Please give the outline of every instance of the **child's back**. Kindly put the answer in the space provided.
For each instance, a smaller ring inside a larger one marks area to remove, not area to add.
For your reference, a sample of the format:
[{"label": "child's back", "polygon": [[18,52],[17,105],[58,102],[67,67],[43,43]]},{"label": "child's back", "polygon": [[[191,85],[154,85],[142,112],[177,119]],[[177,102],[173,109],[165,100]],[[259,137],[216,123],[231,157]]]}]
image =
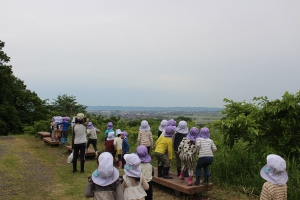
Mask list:
[{"label": "child's back", "polygon": [[122,183],[124,194],[124,198],[125,200],[136,199],[145,199],[145,197],[148,194],[144,191],[149,189],[149,186],[144,176],[142,175],[140,165],[141,161],[139,157],[135,154],[132,153],[130,154],[123,155],[126,162],[126,164],[124,168],[123,183]]},{"label": "child's back", "polygon": [[145,199],[146,194],[147,195],[145,191],[146,190],[150,187],[143,176],[141,176],[138,181],[138,179],[134,177],[126,176],[128,175],[123,175],[123,182],[124,198],[125,200],[136,199]]}]

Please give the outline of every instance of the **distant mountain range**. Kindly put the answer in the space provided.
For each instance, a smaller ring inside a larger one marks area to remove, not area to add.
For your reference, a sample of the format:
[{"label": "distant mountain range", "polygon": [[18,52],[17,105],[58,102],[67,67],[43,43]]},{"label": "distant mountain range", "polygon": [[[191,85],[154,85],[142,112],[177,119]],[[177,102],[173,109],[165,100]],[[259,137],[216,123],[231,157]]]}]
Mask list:
[{"label": "distant mountain range", "polygon": [[219,111],[223,110],[223,108],[209,107],[147,107],[127,106],[88,106],[87,109],[87,111],[117,111],[115,110],[124,111]]}]

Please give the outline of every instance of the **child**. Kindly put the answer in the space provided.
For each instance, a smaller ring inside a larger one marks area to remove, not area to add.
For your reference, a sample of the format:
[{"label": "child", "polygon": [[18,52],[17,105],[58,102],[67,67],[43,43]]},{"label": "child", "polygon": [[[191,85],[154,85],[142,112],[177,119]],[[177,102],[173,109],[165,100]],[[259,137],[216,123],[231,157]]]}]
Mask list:
[{"label": "child", "polygon": [[178,125],[177,129],[172,139],[173,149],[175,153],[176,162],[177,172],[177,176],[181,175],[180,174],[181,168],[181,160],[179,156],[178,148],[183,138],[186,137],[189,131],[186,121],[180,121]]},{"label": "child", "polygon": [[123,133],[122,131],[123,136],[122,147],[122,169],[124,169],[125,162],[124,157],[124,155],[129,153],[129,150],[130,146],[128,142],[128,133],[124,131]]},{"label": "child", "polygon": [[105,142],[105,151],[111,153],[113,157],[114,158],[115,158],[116,152],[114,145],[114,132],[109,132],[107,138],[107,140]]},{"label": "child", "polygon": [[275,199],[286,200],[287,198],[287,187],[286,183],[288,180],[288,175],[286,171],[286,164],[285,160],[281,157],[277,155],[273,154],[271,154],[267,156],[267,164],[261,169],[260,173],[261,177],[267,181],[267,182],[264,183],[260,196],[260,200],[270,200]]},{"label": "child", "polygon": [[158,177],[162,177],[168,179],[172,179],[173,177],[169,175],[170,164],[172,160],[173,151],[172,148],[172,137],[176,130],[176,127],[174,126],[167,126],[165,130],[165,134],[160,136],[156,143],[155,154],[157,158],[159,164],[158,165]]},{"label": "child", "polygon": [[127,200],[132,200],[137,199],[141,200],[145,199],[146,194],[145,190],[149,190],[149,186],[144,176],[142,175],[140,165],[141,161],[137,155],[132,153],[130,154],[125,154],[124,158],[126,162],[124,169],[125,174],[123,176],[123,183],[122,183],[124,194],[124,199]]},{"label": "child", "polygon": [[87,144],[86,151],[86,153],[88,149],[90,144],[92,144],[95,151],[96,158],[98,156],[97,143],[97,134],[101,133],[100,132],[100,130],[94,127],[92,123],[93,122],[88,122],[87,131],[87,135],[89,138]]},{"label": "child", "polygon": [[114,132],[113,127],[113,123],[112,122],[108,122],[107,126],[107,130],[105,132],[105,141],[106,141],[108,133],[110,132]]},{"label": "child", "polygon": [[51,137],[52,135],[51,141],[59,141],[58,138],[58,129],[56,125],[59,123],[59,119],[58,116],[53,116],[52,119],[51,128],[52,126],[52,132]]},{"label": "child", "polygon": [[[177,122],[173,119],[171,119],[167,121],[167,127],[170,126],[174,126],[176,129],[176,126]],[[160,137],[164,135],[165,134],[165,130],[164,131],[163,130],[161,134]]]},{"label": "child", "polygon": [[214,157],[213,153],[217,151],[217,149],[214,143],[210,138],[210,132],[208,128],[204,127],[200,129],[200,135],[199,133],[200,138],[197,138],[196,142],[196,146],[198,153],[199,151],[199,156],[196,171],[196,178],[195,185],[200,185],[201,169],[202,167],[204,170],[204,181],[203,183],[209,184],[209,177],[210,175],[208,167],[213,163],[213,159]]},{"label": "child", "polygon": [[109,199],[114,200],[123,200],[124,198],[121,181],[119,177],[119,172],[113,165],[113,158],[111,154],[107,152],[102,152],[99,156],[97,160],[98,168],[93,172],[92,176],[88,176],[88,185],[86,186],[85,195],[88,198],[94,197],[95,200]]},{"label": "child", "polygon": [[153,148],[153,139],[152,134],[150,130],[150,127],[147,121],[145,120],[144,119],[141,123],[141,126],[139,128],[138,138],[138,142],[137,145],[140,146],[138,145],[143,145],[147,147],[148,151],[148,153],[150,153],[150,149]]},{"label": "child", "polygon": [[192,127],[190,130],[189,134],[187,134],[187,136],[183,138],[178,147],[178,153],[181,160],[183,164],[181,170],[180,174],[179,179],[184,180],[184,172],[187,168],[189,177],[188,180],[188,185],[190,186],[193,184],[192,181],[194,166],[194,159],[196,151],[196,147],[195,142],[198,136],[199,132],[199,131],[196,127]]},{"label": "child", "polygon": [[167,125],[167,123],[168,121],[164,119],[165,120],[162,120],[158,129],[159,129],[158,134],[158,139],[162,133],[165,129]]},{"label": "child", "polygon": [[141,161],[141,163],[140,165],[141,171],[147,182],[149,186],[149,188],[148,190],[144,190],[146,191],[147,195],[145,198],[145,200],[152,200],[153,198],[152,184],[153,170],[153,166],[149,163],[151,162],[151,158],[149,154],[148,153],[147,148],[144,146],[142,145],[137,147],[136,152]]},{"label": "child", "polygon": [[114,137],[117,137],[115,136],[122,132],[121,129],[116,129],[115,134],[114,132]]},{"label": "child", "polygon": [[114,142],[114,148],[115,146],[117,157],[118,155],[118,162],[120,170],[122,167],[122,143],[123,137],[124,137],[122,132],[118,133],[118,134],[116,138],[115,137],[113,144]]},{"label": "child", "polygon": [[56,126],[58,130],[58,126],[61,125],[62,125],[62,131],[61,142],[62,144],[67,143],[68,143],[68,132],[69,126],[72,124],[69,122],[70,118],[71,117],[65,116],[67,117],[62,117],[62,122],[57,124]]}]

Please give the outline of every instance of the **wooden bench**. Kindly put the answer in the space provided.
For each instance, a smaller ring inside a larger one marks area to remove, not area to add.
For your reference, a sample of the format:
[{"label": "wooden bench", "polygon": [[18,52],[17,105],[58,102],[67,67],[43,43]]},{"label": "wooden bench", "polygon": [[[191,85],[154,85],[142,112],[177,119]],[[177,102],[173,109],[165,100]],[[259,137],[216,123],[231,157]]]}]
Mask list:
[{"label": "wooden bench", "polygon": [[61,144],[60,141],[51,141],[51,137],[43,137],[44,142],[47,143],[48,143],[52,146],[56,145],[60,145]]},{"label": "wooden bench", "polygon": [[50,137],[50,133],[45,131],[44,132],[42,131],[37,133],[39,134],[37,135],[39,135],[41,139],[45,137]]},{"label": "wooden bench", "polygon": [[[90,149],[90,147],[86,152],[85,156],[88,157],[95,157],[96,155],[94,149]],[[66,149],[70,151],[72,151],[72,146],[68,145],[67,147],[66,145]]]},{"label": "wooden bench", "polygon": [[195,176],[193,179],[193,184],[192,186],[188,186],[187,183],[187,177],[185,177],[185,180],[180,180],[177,175],[177,174],[171,172],[170,175],[173,176],[173,179],[165,179],[162,177],[158,177],[157,174],[157,168],[154,168],[154,177],[153,175],[152,181],[158,184],[165,186],[169,188],[174,189],[176,195],[178,195],[179,197],[180,193],[183,193],[189,195],[193,195],[195,194],[204,192],[213,189],[213,184],[211,183],[207,185],[204,185],[202,184],[198,186],[194,185],[195,180]]}]

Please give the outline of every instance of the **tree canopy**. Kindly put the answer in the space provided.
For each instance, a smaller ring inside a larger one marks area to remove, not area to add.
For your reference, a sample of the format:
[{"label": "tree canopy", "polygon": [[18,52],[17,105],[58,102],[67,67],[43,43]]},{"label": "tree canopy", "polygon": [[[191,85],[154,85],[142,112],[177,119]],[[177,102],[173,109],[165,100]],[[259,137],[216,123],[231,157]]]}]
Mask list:
[{"label": "tree canopy", "polygon": [[5,64],[10,61],[10,58],[6,55],[2,49],[4,48],[5,44],[4,42],[0,40],[0,94],[0,127],[1,131],[0,135],[8,135],[8,133],[22,133],[24,126],[33,124],[35,120],[39,120],[44,119],[48,117],[49,110],[46,101],[41,100],[36,93],[29,90],[27,88],[23,81],[13,75],[12,66]]},{"label": "tree canopy", "polygon": [[66,95],[68,94],[64,94],[62,95],[58,95],[57,99],[54,99],[54,101],[51,106],[54,111],[55,109],[56,115],[63,116],[74,116],[76,113],[81,112],[83,113],[86,112],[86,108],[88,107],[81,104],[78,104],[77,100],[76,102],[76,97],[71,95],[71,96]]}]

